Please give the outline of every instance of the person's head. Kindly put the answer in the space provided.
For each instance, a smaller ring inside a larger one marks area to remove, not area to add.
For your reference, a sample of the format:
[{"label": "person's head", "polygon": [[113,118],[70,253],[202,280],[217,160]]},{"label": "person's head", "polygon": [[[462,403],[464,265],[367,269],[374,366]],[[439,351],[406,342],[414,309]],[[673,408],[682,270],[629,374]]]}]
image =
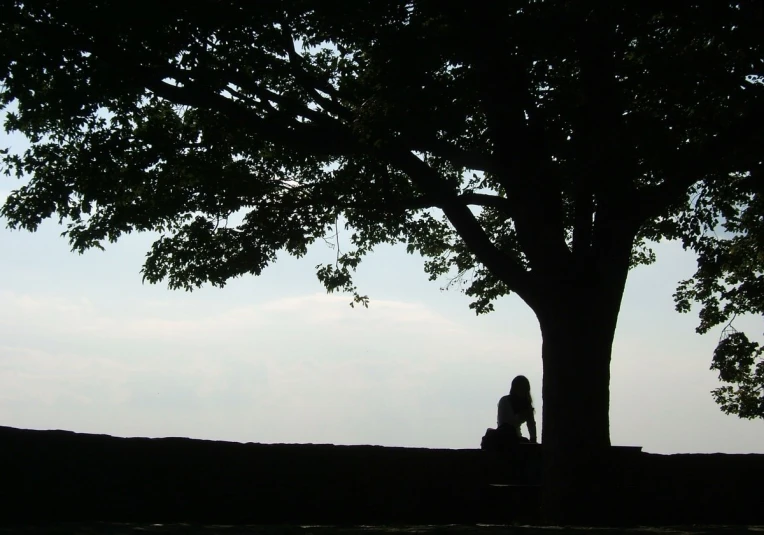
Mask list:
[{"label": "person's head", "polygon": [[510,395],[516,395],[522,397],[530,396],[530,382],[526,377],[522,375],[517,375],[512,381],[510,391]]},{"label": "person's head", "polygon": [[510,397],[515,411],[523,409],[533,411],[533,402],[531,394],[530,382],[524,375],[518,375],[512,380],[510,391]]}]

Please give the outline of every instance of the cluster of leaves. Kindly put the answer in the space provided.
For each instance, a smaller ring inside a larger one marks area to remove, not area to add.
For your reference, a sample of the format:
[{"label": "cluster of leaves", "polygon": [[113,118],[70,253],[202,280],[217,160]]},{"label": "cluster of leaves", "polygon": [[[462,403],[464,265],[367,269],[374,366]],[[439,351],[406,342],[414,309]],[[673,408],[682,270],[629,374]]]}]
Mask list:
[{"label": "cluster of leaves", "polygon": [[736,317],[751,314],[764,317],[764,181],[760,173],[762,163],[758,162],[756,173],[735,177],[724,185],[730,189],[720,196],[725,199],[724,203],[709,204],[707,192],[699,191],[695,201],[694,219],[688,219],[687,224],[702,226],[704,231],[685,239],[685,246],[694,250],[698,255],[698,268],[693,278],[682,282],[675,295],[678,312],[689,312],[694,303],[701,303],[699,333],[706,333],[718,325],[728,324],[714,353],[711,369],[718,371],[720,380],[727,384],[714,390],[713,395],[724,411],[746,418],[764,417],[764,347],[748,338],[746,333],[736,331],[732,325]]},{"label": "cluster of leaves", "polygon": [[711,368],[718,371],[720,380],[727,384],[712,391],[714,398],[724,412],[748,419],[764,418],[764,361],[762,357],[764,350],[758,343],[750,341],[744,333],[735,331],[725,336],[719,343],[715,351]]}]

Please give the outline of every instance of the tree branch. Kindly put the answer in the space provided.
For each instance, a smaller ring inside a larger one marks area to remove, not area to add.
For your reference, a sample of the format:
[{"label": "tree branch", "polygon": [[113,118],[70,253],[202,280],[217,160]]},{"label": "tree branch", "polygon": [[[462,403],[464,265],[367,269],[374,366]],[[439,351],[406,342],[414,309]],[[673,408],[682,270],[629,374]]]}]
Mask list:
[{"label": "tree branch", "polygon": [[305,68],[305,60],[302,55],[297,52],[291,30],[286,20],[282,18],[281,24],[284,46],[290,59],[290,64],[293,68],[293,73],[296,79],[311,95],[316,102],[318,104],[328,112],[333,113],[343,120],[352,121],[354,117],[354,113],[339,102],[328,99],[322,96],[319,91],[332,95],[337,95],[335,89],[330,82],[320,79]]},{"label": "tree branch", "polygon": [[458,148],[447,141],[438,139],[434,137],[427,139],[415,139],[404,136],[402,141],[409,145],[413,151],[432,154],[434,156],[447,160],[455,167],[470,170],[486,172],[495,176],[501,176],[500,166],[493,156],[476,151],[471,151]]},{"label": "tree branch", "polygon": [[213,109],[226,115],[232,124],[242,127],[256,134],[266,137],[268,141],[281,144],[296,150],[313,155],[347,155],[355,153],[358,148],[356,140],[338,128],[334,128],[325,124],[303,123],[293,121],[286,123],[282,117],[262,117],[249,108],[239,105],[223,96],[213,92],[206,92],[194,86],[177,87],[162,81],[144,79],[144,83],[146,88],[158,96],[176,104]]},{"label": "tree branch", "polygon": [[505,214],[508,218],[511,217],[511,205],[506,198],[495,195],[476,193],[463,193],[465,194],[456,195],[452,198],[437,197],[426,195],[414,199],[406,203],[406,208],[414,209],[438,208],[442,209],[447,205],[454,202],[454,198],[461,204],[465,206],[475,206],[495,208]]},{"label": "tree branch", "polygon": [[519,241],[534,271],[555,271],[565,268],[570,258],[570,252],[567,245],[563,217],[562,194],[551,166],[551,155],[547,153],[546,133],[537,115],[539,111],[531,90],[531,58],[511,53],[497,54],[493,51],[514,48],[513,34],[506,25],[508,12],[503,4],[492,5],[493,9],[479,7],[469,10],[472,16],[467,23],[478,37],[471,48],[469,59],[473,66],[482,108],[485,115],[497,165],[496,178],[504,188],[511,203]]},{"label": "tree branch", "polygon": [[513,291],[525,299],[533,299],[532,290],[533,279],[523,267],[495,247],[463,199],[457,194],[445,188],[443,183],[436,171],[405,148],[389,146],[381,150],[390,163],[408,175],[417,186],[427,195],[439,200],[439,206],[469,249],[479,261],[498,277]]},{"label": "tree branch", "polygon": [[[177,81],[181,75],[189,84],[194,80],[201,78],[206,74],[211,75],[209,79],[216,78],[219,86],[226,86],[226,90],[231,92],[230,83],[258,97],[263,103],[273,102],[279,105],[281,111],[290,110],[294,113],[317,123],[325,121],[330,121],[334,119],[313,109],[297,99],[279,94],[272,90],[262,86],[245,73],[219,61],[216,57],[205,50],[199,53],[204,54],[205,61],[216,66],[221,72],[205,71],[199,68],[193,71],[174,69],[170,71]],[[313,94],[315,98],[323,98],[316,91],[305,88]]]}]

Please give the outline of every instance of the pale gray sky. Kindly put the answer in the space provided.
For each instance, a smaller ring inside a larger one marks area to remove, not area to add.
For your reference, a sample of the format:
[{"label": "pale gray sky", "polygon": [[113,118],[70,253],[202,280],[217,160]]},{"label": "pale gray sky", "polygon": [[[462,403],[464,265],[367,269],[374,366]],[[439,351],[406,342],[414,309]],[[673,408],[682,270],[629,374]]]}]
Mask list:
[{"label": "pale gray sky", "polygon": [[[348,307],[349,296],[326,295],[314,275],[314,265],[332,260],[334,252],[319,242],[303,260],[284,256],[262,276],[234,280],[225,289],[207,288],[190,293],[142,284],[139,271],[152,237],[132,234],[103,252],[71,253],[56,224],[47,221],[38,233],[12,232],[0,224],[0,425],[39,429],[59,429],[124,436],[179,436],[240,441],[357,444],[459,448],[478,447],[485,429],[495,425],[496,403],[516,373],[529,376],[541,416],[541,341],[536,318],[517,297],[501,299],[494,314],[477,317],[467,307],[469,300],[457,292],[443,292],[422,273],[422,259],[406,254],[402,247],[383,247],[364,261],[358,275],[360,290],[372,298],[370,309]],[[764,421],[745,421],[721,413],[708,392],[718,385],[716,374],[708,369],[719,330],[703,337],[695,334],[696,316],[674,313],[671,296],[678,281],[694,273],[694,258],[673,242],[657,246],[658,263],[632,272],[626,291],[614,349],[611,392],[611,433],[613,444],[640,445],[650,452],[764,452]],[[748,318],[735,323],[755,336],[762,332],[761,318]],[[3,175],[0,179],[0,200],[20,183]],[[20,139],[0,135],[0,145],[19,149]]]}]

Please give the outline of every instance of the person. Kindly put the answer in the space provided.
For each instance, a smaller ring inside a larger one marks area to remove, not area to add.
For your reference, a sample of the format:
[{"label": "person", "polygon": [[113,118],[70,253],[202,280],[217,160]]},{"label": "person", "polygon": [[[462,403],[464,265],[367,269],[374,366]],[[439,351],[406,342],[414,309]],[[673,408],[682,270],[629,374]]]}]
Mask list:
[{"label": "person", "polygon": [[504,396],[499,400],[497,422],[498,430],[502,432],[510,432],[516,436],[519,441],[528,441],[522,436],[521,426],[526,423],[530,436],[530,442],[537,443],[537,433],[533,403],[529,381],[524,375],[519,375],[512,380],[509,394]]}]

